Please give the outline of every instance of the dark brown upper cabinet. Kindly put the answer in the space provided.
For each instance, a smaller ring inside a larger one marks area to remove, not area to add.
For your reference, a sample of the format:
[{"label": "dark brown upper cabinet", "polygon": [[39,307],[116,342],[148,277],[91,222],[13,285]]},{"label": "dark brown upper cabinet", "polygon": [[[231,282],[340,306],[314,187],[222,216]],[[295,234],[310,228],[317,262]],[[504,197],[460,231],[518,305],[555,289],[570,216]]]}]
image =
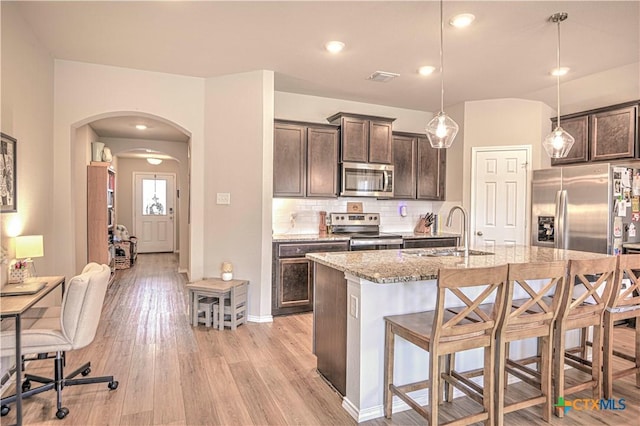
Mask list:
[{"label": "dark brown upper cabinet", "polygon": [[625,158],[634,158],[638,156],[637,147],[637,133],[638,105],[596,113],[590,115],[591,135],[592,160],[609,160]]},{"label": "dark brown upper cabinet", "polygon": [[432,148],[427,137],[419,137],[417,144],[417,199],[426,200],[445,200],[446,161],[446,149]]},{"label": "dark brown upper cabinet", "polygon": [[332,116],[327,118],[330,123],[340,125],[341,129],[341,162],[347,162],[389,164],[393,164],[392,124],[395,119],[354,114],[340,112]]},{"label": "dark brown upper cabinet", "polygon": [[393,134],[394,154],[394,198],[399,199],[445,200],[446,163],[446,150],[432,148],[428,140],[424,135],[397,132]]},{"label": "dark brown upper cabinet", "polygon": [[417,137],[408,135],[393,134],[394,182],[394,198],[403,199],[416,199],[416,187]]},{"label": "dark brown upper cabinet", "polygon": [[335,126],[321,124],[276,120],[274,126],[273,197],[337,197],[338,191],[337,178],[339,129]]},{"label": "dark brown upper cabinet", "polygon": [[[566,157],[557,159],[551,159],[551,165],[569,164],[589,161],[589,142],[588,138],[589,134],[589,116],[577,116],[579,117],[567,118],[568,119],[561,118],[561,127],[571,135],[575,140],[574,144]],[[552,131],[557,126],[557,119],[552,119]]]},{"label": "dark brown upper cabinet", "polygon": [[[592,161],[608,161],[621,159],[640,158],[640,152],[638,148],[638,101],[581,112],[561,117],[561,126],[576,139],[566,158],[550,160],[553,166],[558,165]],[[551,129],[555,128],[557,119],[553,118]]]},{"label": "dark brown upper cabinet", "polygon": [[337,197],[338,193],[338,154],[339,132],[338,128],[334,127],[326,127],[315,126],[307,128],[307,197]]}]

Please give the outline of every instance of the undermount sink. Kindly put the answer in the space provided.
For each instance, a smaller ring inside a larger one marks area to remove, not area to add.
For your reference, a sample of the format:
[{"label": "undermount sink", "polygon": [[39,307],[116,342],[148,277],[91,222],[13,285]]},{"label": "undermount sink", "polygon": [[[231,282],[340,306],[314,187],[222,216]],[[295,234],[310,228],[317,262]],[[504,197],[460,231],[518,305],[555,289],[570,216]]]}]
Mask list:
[{"label": "undermount sink", "polygon": [[[464,257],[465,252],[461,249],[457,249],[447,248],[449,249],[425,250],[406,253],[413,256],[426,257]],[[468,251],[469,256],[486,255],[492,255],[495,253],[483,251],[470,249]]]}]

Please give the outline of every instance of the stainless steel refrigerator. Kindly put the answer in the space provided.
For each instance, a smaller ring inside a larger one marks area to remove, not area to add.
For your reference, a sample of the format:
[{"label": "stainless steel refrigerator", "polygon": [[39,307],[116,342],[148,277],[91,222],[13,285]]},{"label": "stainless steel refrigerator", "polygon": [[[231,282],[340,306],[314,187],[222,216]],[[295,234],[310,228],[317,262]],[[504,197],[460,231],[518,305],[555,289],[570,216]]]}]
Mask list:
[{"label": "stainless steel refrigerator", "polygon": [[639,163],[614,164],[608,163],[595,163],[583,165],[560,167],[533,171],[532,189],[531,244],[541,246],[593,252],[615,254],[621,251],[624,242],[638,242],[640,232],[640,208],[638,204],[640,189]]}]

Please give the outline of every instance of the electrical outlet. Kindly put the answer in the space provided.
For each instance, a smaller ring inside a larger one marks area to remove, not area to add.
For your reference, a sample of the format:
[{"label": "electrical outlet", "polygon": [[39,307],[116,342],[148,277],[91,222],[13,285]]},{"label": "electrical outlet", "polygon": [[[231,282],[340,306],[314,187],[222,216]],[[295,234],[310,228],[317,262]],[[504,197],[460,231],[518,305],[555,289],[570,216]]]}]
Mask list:
[{"label": "electrical outlet", "polygon": [[219,204],[229,205],[230,203],[230,193],[217,193],[217,199],[216,203]]},{"label": "electrical outlet", "polygon": [[351,294],[350,297],[349,312],[352,317],[356,319],[358,318],[358,299],[355,295]]}]

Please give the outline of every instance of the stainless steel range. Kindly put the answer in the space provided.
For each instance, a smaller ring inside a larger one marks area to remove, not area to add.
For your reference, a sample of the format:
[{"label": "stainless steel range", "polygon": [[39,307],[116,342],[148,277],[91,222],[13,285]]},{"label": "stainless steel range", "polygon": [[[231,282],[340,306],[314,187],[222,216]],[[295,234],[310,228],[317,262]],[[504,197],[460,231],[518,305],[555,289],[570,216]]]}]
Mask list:
[{"label": "stainless steel range", "polygon": [[350,250],[368,250],[397,249],[402,248],[403,240],[401,235],[382,233],[379,231],[380,225],[380,213],[330,213],[330,221],[333,234],[345,234],[350,236]]}]

